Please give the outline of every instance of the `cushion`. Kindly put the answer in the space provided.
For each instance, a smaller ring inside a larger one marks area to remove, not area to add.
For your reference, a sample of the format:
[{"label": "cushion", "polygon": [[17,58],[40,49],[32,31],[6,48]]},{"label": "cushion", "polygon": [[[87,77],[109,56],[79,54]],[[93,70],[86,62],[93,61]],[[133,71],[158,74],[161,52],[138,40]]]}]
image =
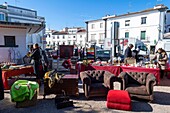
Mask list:
[{"label": "cushion", "polygon": [[129,105],[127,104],[123,104],[117,103],[107,102],[107,107],[111,109],[125,110],[130,111],[131,111],[132,108],[130,104]]},{"label": "cushion", "polygon": [[103,74],[104,76],[104,71],[100,70],[91,70],[86,72],[87,74],[90,78],[92,83],[103,83],[104,82],[104,78]]},{"label": "cushion", "polygon": [[128,87],[125,89],[131,94],[135,94],[144,95],[148,95],[148,93],[146,88],[147,87],[143,85],[139,86],[135,84],[128,84]]},{"label": "cushion", "polygon": [[130,83],[139,84],[143,84],[141,85],[146,84],[146,78],[148,74],[149,73],[141,72],[127,72],[130,76],[128,78],[128,82]]},{"label": "cushion", "polygon": [[107,94],[108,90],[108,87],[107,89],[104,83],[93,83],[95,84],[91,84],[90,91],[96,92],[99,93],[99,92],[102,93],[102,92]]},{"label": "cushion", "polygon": [[107,107],[110,108],[118,109],[123,110],[131,110],[131,99],[128,92],[123,90],[111,90],[108,92],[107,99]]}]

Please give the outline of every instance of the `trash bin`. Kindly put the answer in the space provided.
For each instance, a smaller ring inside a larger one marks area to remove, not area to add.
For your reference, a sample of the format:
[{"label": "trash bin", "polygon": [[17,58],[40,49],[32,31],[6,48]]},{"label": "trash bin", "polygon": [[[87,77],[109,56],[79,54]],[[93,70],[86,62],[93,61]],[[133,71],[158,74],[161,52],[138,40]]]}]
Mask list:
[{"label": "trash bin", "polygon": [[4,90],[2,78],[2,71],[0,66],[0,100],[4,99]]}]

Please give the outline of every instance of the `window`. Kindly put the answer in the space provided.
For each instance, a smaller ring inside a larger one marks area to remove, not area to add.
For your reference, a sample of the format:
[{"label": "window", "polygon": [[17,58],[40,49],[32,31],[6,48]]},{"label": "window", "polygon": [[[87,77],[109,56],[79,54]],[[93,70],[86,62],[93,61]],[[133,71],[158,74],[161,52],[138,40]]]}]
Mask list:
[{"label": "window", "polygon": [[95,35],[97,34],[91,34],[91,41],[92,43],[96,42]]},{"label": "window", "polygon": [[105,34],[101,33],[99,35],[99,43],[102,44],[104,43],[104,35]]},{"label": "window", "polygon": [[82,45],[82,41],[80,41],[80,45]]},{"label": "window", "polygon": [[53,36],[53,39],[55,39],[55,36]]},{"label": "window", "polygon": [[72,37],[75,38],[75,36]]},{"label": "window", "polygon": [[82,38],[82,35],[80,35],[80,38]]},{"label": "window", "polygon": [[141,31],[141,40],[145,40],[146,36],[146,31]]},{"label": "window", "polygon": [[1,21],[5,21],[5,15],[2,13],[0,13],[0,19]]},{"label": "window", "polygon": [[169,27],[169,31],[170,33],[170,29]]},{"label": "window", "polygon": [[92,24],[91,27],[91,29],[94,29],[95,28],[95,24]]},{"label": "window", "polygon": [[129,32],[125,32],[125,38],[129,38]]},{"label": "window", "polygon": [[63,39],[65,39],[65,36],[63,34]]},{"label": "window", "polygon": [[55,46],[55,42],[53,42],[53,46]]},{"label": "window", "polygon": [[59,39],[59,36],[57,36],[57,39]]},{"label": "window", "polygon": [[68,41],[68,45],[71,45],[71,43],[72,42]]},{"label": "window", "polygon": [[130,26],[130,20],[125,20],[125,26]]},{"label": "window", "polygon": [[74,41],[73,44],[74,45],[77,43]]},{"label": "window", "polygon": [[65,45],[65,42],[63,42],[63,45]]},{"label": "window", "polygon": [[103,23],[100,23],[100,28],[103,28]]},{"label": "window", "polygon": [[148,17],[141,17],[141,24],[146,24],[146,18]]},{"label": "window", "polygon": [[4,40],[6,48],[7,47],[15,47],[16,45],[15,40],[15,36],[4,36]]}]

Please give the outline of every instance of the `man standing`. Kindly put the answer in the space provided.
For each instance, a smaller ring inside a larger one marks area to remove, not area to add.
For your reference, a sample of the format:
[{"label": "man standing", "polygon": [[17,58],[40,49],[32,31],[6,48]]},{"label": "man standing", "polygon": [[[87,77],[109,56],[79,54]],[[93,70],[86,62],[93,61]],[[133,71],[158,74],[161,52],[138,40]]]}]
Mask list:
[{"label": "man standing", "polygon": [[41,76],[40,78],[40,73],[39,69],[40,63],[41,58],[40,51],[38,44],[37,43],[33,45],[33,49],[34,49],[31,55],[32,56],[30,56],[33,61],[34,74],[36,74],[37,80],[37,81],[40,85],[40,80]]},{"label": "man standing", "polygon": [[125,51],[124,58],[132,57],[132,53],[131,49],[133,48],[133,44],[129,44],[129,45],[126,49]]}]

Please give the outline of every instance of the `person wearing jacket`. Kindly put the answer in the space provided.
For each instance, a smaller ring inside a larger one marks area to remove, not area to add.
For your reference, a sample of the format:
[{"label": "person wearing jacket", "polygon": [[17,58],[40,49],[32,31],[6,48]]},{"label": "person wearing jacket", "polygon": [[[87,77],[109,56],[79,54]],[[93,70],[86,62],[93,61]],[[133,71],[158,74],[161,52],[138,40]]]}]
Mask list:
[{"label": "person wearing jacket", "polygon": [[37,78],[37,82],[40,83],[40,77],[41,79],[40,74],[39,68],[40,64],[40,61],[42,57],[40,54],[40,50],[38,44],[37,43],[33,45],[33,49],[34,49],[32,53],[31,52],[31,56],[30,56],[33,61],[33,65],[34,73],[35,74]]},{"label": "person wearing jacket", "polygon": [[152,61],[155,60],[156,60],[157,65],[160,69],[160,76],[162,79],[164,75],[164,71],[166,68],[168,57],[166,52],[164,52],[166,51],[161,48],[159,48],[156,53],[156,54],[152,60]]},{"label": "person wearing jacket", "polygon": [[127,59],[132,58],[132,50],[131,49],[133,48],[133,44],[129,44],[129,45],[126,49],[124,55],[124,63],[127,64]]},{"label": "person wearing jacket", "polygon": [[133,48],[133,44],[128,44],[130,45],[126,48],[124,56],[125,58],[132,57],[132,53],[131,49]]}]

